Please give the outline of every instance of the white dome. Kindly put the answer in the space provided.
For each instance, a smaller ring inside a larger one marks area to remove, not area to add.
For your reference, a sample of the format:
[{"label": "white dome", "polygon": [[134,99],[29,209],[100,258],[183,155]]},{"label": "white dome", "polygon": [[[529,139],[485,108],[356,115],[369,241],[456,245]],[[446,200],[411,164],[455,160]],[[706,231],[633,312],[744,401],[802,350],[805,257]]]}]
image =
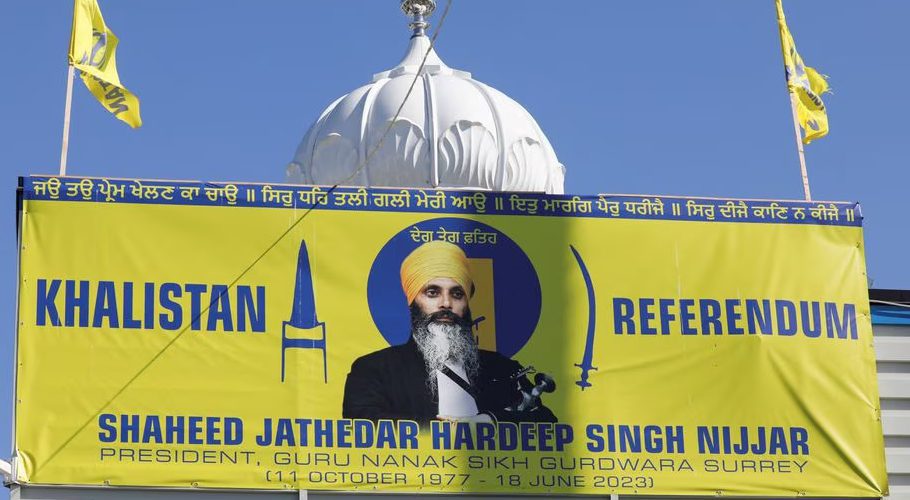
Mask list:
[{"label": "white dome", "polygon": [[[415,35],[411,39],[407,54],[395,68],[375,75],[372,82],[338,99],[325,110],[304,137],[287,172],[289,181],[302,184],[431,188],[465,188],[501,191],[530,191],[563,194],[565,167],[560,164],[552,147],[532,116],[520,105],[501,92],[471,78],[470,73],[449,68],[439,59],[426,35]],[[427,50],[430,50],[419,79],[385,138],[363,167],[366,158],[376,147],[402,103]]]}]

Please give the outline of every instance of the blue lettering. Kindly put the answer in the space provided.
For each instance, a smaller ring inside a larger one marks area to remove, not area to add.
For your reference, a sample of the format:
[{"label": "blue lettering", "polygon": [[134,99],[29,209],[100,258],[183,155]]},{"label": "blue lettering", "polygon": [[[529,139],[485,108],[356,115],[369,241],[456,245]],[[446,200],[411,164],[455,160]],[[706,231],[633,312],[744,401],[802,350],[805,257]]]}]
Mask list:
[{"label": "blue lettering", "polygon": [[141,328],[142,324],[139,320],[135,319],[133,315],[134,313],[133,308],[134,306],[133,301],[134,297],[133,292],[133,282],[125,282],[123,285],[123,327],[127,329],[136,329]]},{"label": "blue lettering", "polygon": [[[320,447],[329,447],[333,446],[333,435],[331,427],[326,421],[320,419],[315,421],[314,430],[315,446]],[[391,421],[380,421],[378,442],[382,442],[384,438],[383,433],[383,423],[390,425],[384,427],[390,427],[392,423]],[[386,433],[385,439],[391,439],[391,448],[395,448],[394,442],[394,438],[389,436],[394,436],[394,430]]]},{"label": "blue lettering", "polygon": [[[376,444],[377,448],[388,448],[393,449],[397,448],[395,437],[395,433],[394,422],[390,420],[382,420],[378,422],[377,433],[377,442]],[[331,446],[331,439],[329,439],[329,446]],[[317,443],[319,442],[317,434]],[[317,422],[317,428],[318,426],[318,420]]]},{"label": "blue lettering", "polygon": [[477,430],[477,450],[495,450],[495,443],[496,427],[493,423],[485,422],[480,422],[476,424]]},{"label": "blue lettering", "polygon": [[683,426],[679,425],[671,428],[669,425],[666,429],[667,448],[666,452],[671,453],[685,453],[685,444]]},{"label": "blue lettering", "polygon": [[417,438],[419,430],[419,425],[416,421],[400,420],[398,422],[398,434],[402,449],[416,449],[418,446]]},{"label": "blue lettering", "polygon": [[702,454],[716,454],[720,453],[720,439],[718,427],[714,426],[710,427],[704,426],[697,426],[698,445],[699,453]]},{"label": "blue lettering", "polygon": [[191,329],[197,331],[201,329],[201,323],[200,319],[202,314],[201,307],[201,295],[206,292],[208,287],[204,284],[186,284],[185,289],[190,295],[191,303]]},{"label": "blue lettering", "polygon": [[218,328],[218,321],[223,322],[223,331],[233,331],[233,321],[227,285],[212,285],[211,293],[212,297],[208,315],[208,319],[206,329],[208,331],[216,331]]},{"label": "blue lettering", "polygon": [[641,335],[654,335],[657,333],[656,329],[650,326],[650,321],[654,319],[655,317],[654,313],[650,310],[655,303],[654,299],[648,298],[641,298],[639,301],[639,307],[641,327]]},{"label": "blue lettering", "polygon": [[516,424],[509,422],[504,423],[499,423],[498,430],[499,444],[498,449],[502,451],[513,451],[517,449],[518,445],[518,428]]},{"label": "blue lettering", "polygon": [[731,430],[729,426],[724,426],[721,430],[723,450],[724,454],[731,454],[732,439],[731,434]]},{"label": "blue lettering", "polygon": [[433,449],[447,449],[451,438],[450,434],[451,430],[450,422],[444,421],[432,421],[431,424]]},{"label": "blue lettering", "polygon": [[776,300],[775,305],[777,318],[778,334],[782,336],[791,336],[795,334],[797,330],[796,317],[796,307],[792,302],[784,300]]},{"label": "blue lettering", "polygon": [[[786,437],[783,427],[772,427],[770,435],[770,443],[768,452],[773,455],[776,454],[789,454]],[[753,450],[755,449],[753,445]]]},{"label": "blue lettering", "polygon": [[50,324],[53,326],[61,326],[58,312],[55,301],[62,280],[57,279],[51,280],[49,288],[46,279],[39,279],[37,283],[37,309],[36,326],[45,326],[47,317],[50,316]]},{"label": "blue lettering", "polygon": [[146,419],[143,431],[142,442],[147,443],[151,442],[161,444],[163,440],[161,425],[159,417],[155,415],[149,415]]},{"label": "blue lettering", "polygon": [[265,418],[263,424],[263,432],[256,436],[255,440],[257,445],[262,446],[267,446],[271,445],[271,437],[273,434],[271,429],[272,425],[272,418]]},{"label": "blue lettering", "polygon": [[619,446],[621,452],[632,452],[637,453],[641,452],[641,437],[640,426],[636,425],[631,427],[627,425],[619,425]]},{"label": "blue lettering", "polygon": [[170,330],[178,330],[181,326],[183,322],[183,310],[179,303],[175,302],[172,298],[178,298],[182,296],[182,290],[179,284],[173,283],[163,283],[160,288],[160,304],[164,309],[169,310],[171,314],[161,313],[159,317],[160,324],[163,329]]},{"label": "blue lettering", "polygon": [[[821,334],[821,315],[819,302],[814,301],[810,303],[806,301],[800,301],[800,313],[803,333],[810,338],[818,338]],[[812,315],[810,317],[810,306]]]},{"label": "blue lettering", "polygon": [[633,318],[634,314],[634,304],[631,299],[619,297],[614,297],[613,301],[614,319],[614,330],[615,334],[621,334],[626,333],[631,334],[635,334],[635,326]]},{"label": "blue lettering", "polygon": [[[749,453],[749,428],[745,426],[740,426],[740,441],[733,444],[732,451],[737,454],[744,454]],[[757,435],[756,440],[761,444],[765,439],[763,426],[757,429]],[[755,454],[762,454],[764,451],[756,451]]]},{"label": "blue lettering", "polygon": [[663,451],[662,429],[658,426],[654,425],[646,425],[643,430],[644,434],[645,450],[649,453],[659,453]]},{"label": "blue lettering", "polygon": [[674,299],[659,299],[659,310],[661,322],[661,335],[670,335],[670,323],[677,318],[673,313],[670,312],[670,307],[674,306]]},{"label": "blue lettering", "polygon": [[279,418],[277,421],[275,437],[275,446],[296,446],[294,434],[290,419],[284,418]]},{"label": "blue lettering", "polygon": [[203,431],[202,428],[202,423],[203,417],[199,416],[191,416],[187,418],[189,435],[188,444],[204,444],[204,443],[201,437]]},{"label": "blue lettering", "polygon": [[247,331],[247,320],[249,317],[252,332],[265,332],[265,286],[256,286],[256,301],[254,306],[251,288],[250,286],[237,286],[238,311],[237,326],[239,331]]},{"label": "blue lettering", "polygon": [[95,303],[92,327],[99,328],[103,326],[103,321],[106,317],[110,328],[119,328],[119,319],[117,313],[117,301],[114,281],[99,281]]},{"label": "blue lettering", "polygon": [[240,418],[234,417],[225,417],[224,440],[224,445],[238,445],[242,443],[243,429],[243,422]]},{"label": "blue lettering", "polygon": [[760,304],[757,300],[751,299],[746,299],[746,312],[749,331],[748,334],[754,334],[760,332],[765,335],[772,335],[771,312],[770,300],[766,299],[762,300]]},{"label": "blue lettering", "polygon": [[553,438],[553,427],[549,424],[537,424],[538,440],[538,446],[537,450],[547,452],[553,451],[553,446],[549,443]]},{"label": "blue lettering", "polygon": [[809,455],[808,438],[808,432],[805,428],[797,427],[790,428],[791,453],[796,454]]},{"label": "blue lettering", "polygon": [[361,420],[359,419],[354,421],[354,448],[369,448],[373,443],[373,422],[366,420]]},{"label": "blue lettering", "polygon": [[312,424],[312,419],[299,419],[294,419],[297,424],[300,432],[299,446],[304,447],[308,446],[308,437],[310,425]]},{"label": "blue lettering", "polygon": [[135,443],[139,442],[139,415],[129,415],[123,414],[120,419],[120,442],[125,443]]},{"label": "blue lettering", "polygon": [[737,324],[742,319],[742,314],[738,309],[741,305],[741,301],[738,299],[727,299],[725,302],[728,335],[740,335],[744,334],[744,329]]},{"label": "blue lettering", "polygon": [[351,421],[347,419],[343,419],[336,422],[337,424],[337,442],[336,446],[340,448],[350,448],[351,444],[349,440],[351,433]]},{"label": "blue lettering", "polygon": [[76,294],[76,282],[73,280],[66,280],[65,285],[65,326],[70,327],[75,326],[75,309],[79,308],[79,327],[88,327],[89,307],[89,282],[84,280],[79,282],[79,295]]},{"label": "blue lettering", "polygon": [[684,335],[695,335],[698,333],[697,329],[691,327],[690,322],[695,319],[695,313],[690,311],[690,308],[694,306],[695,302],[693,299],[682,299],[679,301],[680,307],[681,333]]},{"label": "blue lettering", "polygon": [[155,284],[146,282],[144,285],[145,292],[144,301],[144,329],[154,329],[155,327]]},{"label": "blue lettering", "polygon": [[453,449],[467,449],[469,450],[474,448],[473,439],[471,433],[471,428],[466,423],[460,422],[455,422],[455,436],[453,445]]},{"label": "blue lettering", "polygon": [[[574,441],[574,431],[573,427],[567,424],[555,424],[555,431],[556,451],[563,451],[566,445]],[[546,425],[545,423],[540,425]]]},{"label": "blue lettering", "polygon": [[206,417],[206,444],[212,445],[216,445],[221,444],[221,440],[217,437],[221,429],[218,427],[219,419],[218,417]]},{"label": "blue lettering", "polygon": [[101,428],[101,432],[99,432],[99,440],[104,443],[110,443],[115,442],[117,435],[117,431],[115,425],[117,419],[115,415],[111,414],[101,414],[99,417],[99,427]]},{"label": "blue lettering", "polygon": [[717,300],[711,299],[702,299],[700,302],[701,324],[702,334],[707,335],[713,332],[714,334],[718,335],[722,334],[722,328],[720,320],[721,308],[720,304]]},{"label": "blue lettering", "polygon": [[856,313],[854,304],[844,304],[842,317],[839,319],[838,315],[837,304],[826,302],[825,307],[828,339],[836,337],[840,339],[847,339],[848,337],[853,340],[857,340]]},{"label": "blue lettering", "polygon": [[[751,453],[755,455],[764,455],[767,451],[766,441],[767,442],[765,427],[758,427],[756,430],[756,436],[755,441],[749,449],[743,453],[748,453],[751,449]],[[744,443],[748,438],[748,428],[744,426],[741,429]],[[781,429],[778,426],[771,429]]]},{"label": "blue lettering", "polygon": [[181,444],[185,442],[185,433],[184,429],[185,423],[185,417],[181,416],[174,417],[168,416],[165,421],[166,433],[166,440],[168,444]]}]

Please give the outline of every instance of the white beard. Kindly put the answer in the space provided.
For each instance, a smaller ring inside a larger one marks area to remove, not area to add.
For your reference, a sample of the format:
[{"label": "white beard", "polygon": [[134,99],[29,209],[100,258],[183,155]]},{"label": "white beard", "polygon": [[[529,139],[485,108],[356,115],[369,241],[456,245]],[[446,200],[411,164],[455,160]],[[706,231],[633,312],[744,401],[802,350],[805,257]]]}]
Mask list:
[{"label": "white beard", "polygon": [[436,395],[436,371],[441,369],[447,363],[461,365],[468,377],[468,382],[472,383],[479,370],[479,355],[477,346],[470,331],[466,331],[458,324],[430,322],[425,328],[421,328],[414,332],[414,339],[425,360],[427,372],[427,384],[432,394]]}]

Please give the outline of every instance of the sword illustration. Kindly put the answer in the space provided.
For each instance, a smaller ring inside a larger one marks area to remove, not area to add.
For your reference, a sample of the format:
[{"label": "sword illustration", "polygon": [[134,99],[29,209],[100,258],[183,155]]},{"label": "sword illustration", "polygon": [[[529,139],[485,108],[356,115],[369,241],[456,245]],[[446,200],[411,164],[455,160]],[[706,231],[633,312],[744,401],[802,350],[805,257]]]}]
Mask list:
[{"label": "sword illustration", "polygon": [[596,310],[595,295],[592,281],[590,275],[584,262],[578,251],[570,244],[570,248],[579,266],[586,286],[589,308],[586,342],[582,361],[574,366],[581,368],[580,378],[576,383],[582,390],[593,385],[588,380],[590,370],[598,370],[592,364],[595,332],[596,316]]},{"label": "sword illustration", "polygon": [[[317,318],[312,275],[310,265],[306,243],[302,239],[299,250],[292,309],[290,319],[282,324],[282,343],[281,382],[285,380],[285,371],[286,350],[292,348],[317,349],[322,350],[323,358],[324,380],[327,384],[326,331],[325,322],[319,322]],[[294,335],[289,337],[289,333]]]}]

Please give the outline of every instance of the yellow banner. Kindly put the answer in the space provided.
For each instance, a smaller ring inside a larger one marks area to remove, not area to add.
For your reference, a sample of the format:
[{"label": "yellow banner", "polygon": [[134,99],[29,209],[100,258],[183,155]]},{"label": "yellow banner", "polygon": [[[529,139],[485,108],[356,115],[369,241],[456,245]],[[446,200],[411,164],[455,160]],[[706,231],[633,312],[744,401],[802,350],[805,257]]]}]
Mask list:
[{"label": "yellow banner", "polygon": [[138,98],[121,84],[116,65],[116,50],[119,40],[106,25],[96,0],[74,0],[74,14],[69,55],[70,64],[80,71],[81,78],[89,90],[106,109],[133,128],[138,128],[142,125]]},{"label": "yellow banner", "polygon": [[882,496],[887,488],[860,219],[856,204],[643,197],[571,196],[31,177],[23,179],[15,436],[19,481],[40,484],[422,492],[794,496]]}]

